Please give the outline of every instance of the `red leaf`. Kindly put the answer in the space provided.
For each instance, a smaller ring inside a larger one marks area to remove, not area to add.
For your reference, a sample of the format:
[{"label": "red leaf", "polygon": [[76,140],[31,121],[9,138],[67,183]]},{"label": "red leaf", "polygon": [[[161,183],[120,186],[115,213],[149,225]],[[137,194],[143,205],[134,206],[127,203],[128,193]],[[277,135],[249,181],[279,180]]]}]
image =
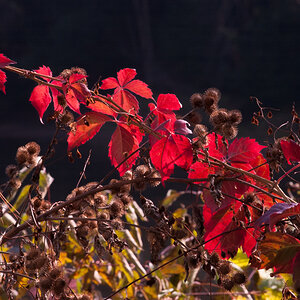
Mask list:
[{"label": "red leaf", "polygon": [[[13,61],[2,54],[0,54],[0,68],[2,68],[10,64],[14,64],[17,63]],[[6,76],[5,72],[4,72],[0,70],[0,91],[2,91],[5,95],[6,93],[5,88]]]},{"label": "red leaf", "polygon": [[291,162],[292,161],[300,162],[300,145],[291,140],[285,141],[287,140],[283,140],[280,142],[283,153],[289,165]]},{"label": "red leaf", "polygon": [[132,92],[144,98],[148,99],[152,98],[153,95],[151,89],[149,89],[147,84],[139,80],[134,80],[130,82],[124,87]]},{"label": "red leaf", "polygon": [[49,86],[39,85],[35,87],[32,92],[29,100],[38,112],[40,119],[41,123],[43,123],[42,118],[44,113],[48,107],[51,101],[51,97],[49,91]]},{"label": "red leaf", "polygon": [[101,89],[115,89],[113,96],[113,100],[126,111],[133,111],[138,112],[139,108],[138,102],[134,95],[129,92],[130,91],[136,94],[145,98],[152,98],[152,92],[145,83],[139,80],[133,80],[136,75],[136,70],[128,68],[126,68],[119,71],[117,75],[118,80],[112,77],[110,77],[102,81]]},{"label": "red leaf", "polygon": [[90,111],[92,112],[88,112],[84,115],[79,118],[76,123],[76,129],[75,134],[72,130],[68,136],[68,151],[70,151],[74,148],[79,146],[85,143],[89,140],[92,139],[104,124],[106,122],[111,120],[107,115],[100,113],[94,112]]},{"label": "red leaf", "polygon": [[2,54],[0,54],[0,68],[2,68],[10,64],[14,64],[17,62],[13,61]]},{"label": "red leaf", "polygon": [[92,110],[97,112],[101,112],[108,115],[115,116],[113,117],[117,116],[117,113],[110,108],[105,104],[104,104],[106,101],[106,99],[105,99],[100,96],[93,96],[102,100],[104,102],[98,101],[93,102],[95,103],[91,103],[87,106]]},{"label": "red leaf", "polygon": [[[48,107],[52,99],[51,98],[49,90],[49,87],[44,85],[39,85],[34,88],[32,92],[29,100],[38,112],[40,119],[41,123],[43,123],[42,118],[44,113]],[[44,66],[34,71],[37,73],[45,75],[52,76],[52,73],[49,67]],[[45,79],[48,83],[51,79],[45,78]]]},{"label": "red leaf", "polygon": [[271,228],[279,221],[289,216],[300,214],[300,204],[294,203],[277,203],[274,205],[255,222],[255,227],[259,228],[262,224],[269,224]]},{"label": "red leaf", "polygon": [[74,91],[71,89],[64,89],[64,92],[67,104],[71,109],[79,114],[81,114],[80,110],[80,106],[79,102],[76,97]]},{"label": "red leaf", "polygon": [[189,139],[181,135],[171,134],[167,137],[164,137],[155,143],[150,151],[151,160],[156,169],[160,172],[163,181],[170,177],[174,170],[174,165],[176,165],[187,170],[189,169],[192,163],[193,159],[193,153],[191,144]]},{"label": "red leaf", "polygon": [[240,227],[238,223],[233,220],[233,216],[237,221],[247,222],[240,202],[235,201],[235,204],[224,207],[214,213],[205,205],[203,209],[204,225],[206,232],[204,238],[205,242],[205,248],[210,252],[216,251],[219,255],[223,251],[227,258],[235,255],[239,247],[242,246],[248,257],[256,243],[256,239],[253,235],[253,230],[248,230]]},{"label": "red leaf", "polygon": [[275,269],[274,274],[279,273],[292,273],[294,268],[295,259],[299,255],[300,249],[300,241],[292,236],[278,232],[267,232],[264,239],[258,242],[258,251],[261,253],[260,258],[262,259],[262,263],[261,267],[266,269],[274,267]]},{"label": "red leaf", "polygon": [[230,145],[228,149],[228,158],[231,162],[248,163],[253,160],[258,156],[260,152],[266,146],[262,146],[258,144],[255,140],[256,139],[251,139],[248,137],[245,138],[235,139]]},{"label": "red leaf", "polygon": [[120,86],[123,87],[137,75],[137,73],[135,69],[127,68],[123,68],[125,69],[121,69],[117,74],[118,81]]},{"label": "red leaf", "polygon": [[138,112],[139,108],[139,104],[135,96],[126,90],[120,89],[118,87],[115,91],[114,95],[113,93],[113,98],[114,102],[115,102],[125,110],[130,113]]},{"label": "red leaf", "polygon": [[119,85],[119,84],[117,80],[115,79],[117,78],[110,77],[108,78],[103,80],[102,82],[101,89],[114,89],[120,86]]},{"label": "red leaf", "polygon": [[[116,167],[129,155],[135,151],[139,148],[139,142],[140,144],[139,138],[136,138],[130,129],[128,125],[122,123],[118,123],[118,125],[112,136],[111,140],[109,144],[109,157],[114,167]],[[123,176],[126,171],[132,168],[136,160],[139,155],[139,151],[138,151],[125,161],[118,169],[120,176]]]},{"label": "red leaf", "polygon": [[[43,65],[43,67],[39,67],[39,69],[38,70],[34,70],[36,73],[44,75],[52,76],[52,72],[50,68]],[[48,78],[44,78],[45,81],[49,82],[51,80]]]},{"label": "red leaf", "polygon": [[[222,136],[212,133],[207,136],[207,142],[206,146],[208,149],[209,155],[220,160],[225,161],[227,155],[227,151],[225,146],[222,140]],[[217,140],[216,138],[217,136]]]},{"label": "red leaf", "polygon": [[[250,161],[250,164],[253,169],[258,176],[265,178],[269,180],[270,178],[270,172],[269,165],[266,160],[263,156],[262,154],[259,154],[254,160]],[[258,181],[257,184],[259,184]]]},{"label": "red leaf", "polygon": [[158,97],[157,101],[157,105],[158,109],[163,110],[163,109],[170,110],[180,110],[182,106],[175,94],[160,94]]},{"label": "red leaf", "polygon": [[5,85],[4,85],[6,81],[6,76],[5,72],[4,72],[0,70],[0,91],[1,91],[5,94],[6,94],[5,87]]},{"label": "red leaf", "polygon": [[[208,178],[208,175],[214,173],[214,168],[205,163],[201,162],[196,162],[192,164],[190,168],[188,178],[194,179],[203,178]],[[208,182],[206,181],[201,181],[204,182]],[[200,180],[199,182],[201,182]]]},{"label": "red leaf", "polygon": [[[59,94],[62,95],[56,88],[50,87],[50,88],[52,95],[54,107],[54,110],[59,112],[62,113],[64,108],[58,103],[58,99],[57,98]],[[62,82],[60,81],[55,81],[57,80],[51,82],[51,83],[58,86],[62,86]]]}]

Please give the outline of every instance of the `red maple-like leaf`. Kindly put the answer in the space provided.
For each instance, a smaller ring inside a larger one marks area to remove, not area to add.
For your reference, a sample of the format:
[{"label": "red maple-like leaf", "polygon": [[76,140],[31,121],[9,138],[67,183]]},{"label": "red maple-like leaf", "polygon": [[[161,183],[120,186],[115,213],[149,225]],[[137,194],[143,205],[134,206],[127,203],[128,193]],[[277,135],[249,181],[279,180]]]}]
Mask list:
[{"label": "red maple-like leaf", "polygon": [[277,203],[274,205],[255,222],[255,227],[258,228],[263,224],[269,224],[271,228],[279,221],[290,216],[296,215],[300,214],[300,204],[296,203]]},{"label": "red maple-like leaf", "polygon": [[[52,99],[51,99],[49,87],[45,85],[39,85],[34,88],[32,92],[29,100],[37,111],[39,115],[41,123],[43,123],[42,118]],[[52,73],[49,67],[44,66],[42,67],[41,67],[37,70],[35,70],[36,73],[45,75],[52,76]],[[48,82],[51,80],[47,78],[46,77],[46,81]]]},{"label": "red maple-like leaf", "polygon": [[1,69],[0,71],[0,91],[2,91],[5,95],[6,93],[5,88],[6,76],[5,71],[4,73]]},{"label": "red maple-like leaf", "polygon": [[[179,110],[182,106],[175,94],[160,94],[157,99],[157,107],[154,103],[149,103],[150,112],[156,116],[154,120],[151,124],[151,128],[155,131],[163,135],[165,130],[174,133],[174,125],[177,119],[175,114],[172,110]],[[151,146],[155,144],[158,140],[154,136],[150,136],[149,138]],[[160,127],[163,123],[163,128]]]},{"label": "red maple-like leaf", "polygon": [[121,107],[128,112],[135,113],[139,112],[139,105],[136,98],[133,94],[129,93],[132,92],[140,96],[148,99],[152,98],[152,93],[151,89],[149,89],[147,84],[139,80],[133,80],[137,73],[135,69],[126,68],[121,70],[117,73],[117,79],[112,77],[107,78],[102,81],[101,89],[115,89],[113,96],[113,101]]},{"label": "red maple-like leaf", "polygon": [[16,62],[8,58],[2,54],[0,54],[0,68],[4,68],[6,66],[10,64],[15,64]]},{"label": "red maple-like leaf", "polygon": [[292,273],[297,274],[297,268],[299,268],[300,250],[300,241],[294,237],[280,232],[267,232],[262,240],[258,242],[257,247],[260,257],[262,261],[261,268],[274,268],[274,275],[280,273]]},{"label": "red maple-like leaf", "polygon": [[80,110],[80,102],[86,104],[86,100],[91,96],[91,93],[87,86],[82,81],[82,79],[88,77],[82,74],[75,73],[70,76],[67,83],[63,84],[62,88],[66,99],[67,104],[71,109],[81,115]]},{"label": "red maple-like leaf", "polygon": [[118,169],[120,176],[123,176],[126,171],[132,168],[136,160],[139,155],[139,151],[133,154],[132,153],[136,151],[139,147],[139,145],[142,139],[143,134],[139,129],[130,127],[126,124],[118,120],[117,125],[118,125],[112,136],[111,140],[109,144],[109,157],[114,167],[116,167],[122,162],[130,155],[131,155],[125,162],[118,167]]},{"label": "red maple-like leaf", "polygon": [[[13,61],[2,54],[0,54],[0,68],[4,68],[6,66],[10,64],[14,64],[17,63]],[[6,76],[5,71],[4,73],[1,69],[0,71],[0,91],[2,91],[5,95],[6,93],[5,88]]]},{"label": "red maple-like leaf", "polygon": [[203,209],[204,225],[206,232],[204,236],[205,244],[205,248],[210,252],[214,251],[220,254],[223,252],[227,258],[235,256],[239,247],[242,247],[248,256],[250,255],[252,250],[256,243],[255,234],[254,230],[241,227],[239,222],[243,222],[245,224],[247,221],[243,207],[241,203],[236,201],[235,204],[224,207],[213,213],[207,205],[204,205]]},{"label": "red maple-like leaf", "polygon": [[118,116],[117,115],[117,113],[107,105],[105,104],[107,100],[103,98],[100,96],[93,96],[99,99],[101,101],[96,101],[93,103],[88,104],[88,108],[89,108],[94,111],[99,112],[101,112],[105,114],[110,115],[114,117]]},{"label": "red maple-like leaf", "polygon": [[291,161],[300,162],[300,145],[291,140],[282,140],[280,143],[283,153],[289,165],[290,163],[291,165]]},{"label": "red maple-like leaf", "polygon": [[265,148],[265,146],[260,145],[254,140],[256,139],[251,139],[248,137],[245,138],[235,139],[230,145],[228,149],[228,160],[232,163],[250,163],[250,161],[254,160],[259,154],[261,150]]},{"label": "red maple-like leaf", "polygon": [[186,137],[181,135],[173,134],[170,135],[162,138],[156,142],[153,146],[150,151],[150,157],[152,162],[155,167],[160,173],[162,178],[162,182],[166,180],[173,173],[175,164],[180,167],[184,169],[189,170],[193,160],[193,155],[192,146],[190,140]]},{"label": "red maple-like leaf", "polygon": [[96,112],[90,111],[80,117],[76,122],[76,127],[75,131],[71,130],[68,135],[68,140],[67,138],[68,146],[68,151],[70,151],[74,148],[79,146],[85,143],[96,135],[100,129],[107,121],[111,121],[111,118],[104,114]]}]

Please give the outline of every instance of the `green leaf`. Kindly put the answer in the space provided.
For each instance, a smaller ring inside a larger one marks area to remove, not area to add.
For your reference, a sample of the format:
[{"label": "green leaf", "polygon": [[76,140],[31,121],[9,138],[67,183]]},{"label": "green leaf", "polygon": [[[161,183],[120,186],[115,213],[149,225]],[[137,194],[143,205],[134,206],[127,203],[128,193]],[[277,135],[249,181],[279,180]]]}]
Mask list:
[{"label": "green leaf", "polygon": [[162,200],[161,205],[162,206],[166,207],[166,208],[172,205],[177,199],[181,194],[182,193],[178,192],[175,190],[170,189],[167,193],[165,198]]},{"label": "green leaf", "polygon": [[25,186],[24,186],[19,195],[13,207],[13,208],[12,212],[13,211],[17,210],[23,203],[26,200],[28,196],[29,190],[31,186],[32,185],[27,185]]},{"label": "green leaf", "polygon": [[41,194],[43,199],[46,196],[48,189],[54,180],[54,178],[48,173],[44,170],[43,169],[40,173],[39,180],[39,191]]}]

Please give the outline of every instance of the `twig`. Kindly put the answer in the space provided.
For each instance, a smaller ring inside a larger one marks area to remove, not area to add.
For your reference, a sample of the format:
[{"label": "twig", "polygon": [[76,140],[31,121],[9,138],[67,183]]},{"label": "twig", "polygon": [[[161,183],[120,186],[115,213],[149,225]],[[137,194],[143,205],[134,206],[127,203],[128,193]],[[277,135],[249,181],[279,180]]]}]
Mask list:
[{"label": "twig", "polygon": [[77,189],[83,177],[85,177],[85,172],[88,164],[89,164],[91,156],[92,150],[91,148],[89,151],[89,152],[88,156],[84,165],[84,167],[82,171],[81,170],[81,175],[77,183],[76,187]]}]

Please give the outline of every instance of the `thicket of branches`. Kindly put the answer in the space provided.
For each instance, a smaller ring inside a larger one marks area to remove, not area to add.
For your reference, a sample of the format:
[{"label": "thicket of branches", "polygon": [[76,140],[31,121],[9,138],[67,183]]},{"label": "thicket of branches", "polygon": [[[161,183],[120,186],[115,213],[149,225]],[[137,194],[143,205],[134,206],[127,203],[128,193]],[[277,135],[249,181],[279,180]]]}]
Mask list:
[{"label": "thicket of branches", "polygon": [[[300,288],[300,227],[299,182],[294,178],[300,163],[299,116],[293,106],[289,120],[281,124],[272,124],[272,108],[266,108],[256,97],[250,97],[257,105],[257,111],[253,113],[252,126],[259,126],[263,121],[268,127],[269,144],[261,145],[251,137],[237,138],[242,116],[240,111],[221,108],[221,92],[215,88],[209,88],[205,92],[193,94],[190,99],[191,111],[182,117],[177,114],[182,106],[175,94],[160,94],[155,100],[149,86],[136,78],[136,70],[127,68],[119,71],[116,78],[110,77],[89,89],[86,71],[80,68],[65,69],[57,76],[53,76],[50,68],[45,66],[33,71],[10,66],[15,62],[0,53],[0,90],[5,93],[6,70],[37,83],[29,99],[37,111],[42,123],[46,109],[48,114],[47,123],[54,122],[56,129],[46,151],[41,152],[38,141],[30,141],[16,150],[16,164],[9,164],[5,170],[8,180],[0,185],[1,208],[0,269],[1,299],[195,299],[216,298],[220,295],[233,299],[271,298],[296,299]],[[87,157],[78,183],[65,199],[49,199],[49,192],[53,179],[44,165],[54,157],[58,136],[67,135],[68,148],[66,152],[71,163],[82,157],[78,148],[92,138],[101,138],[100,128],[107,122],[114,122],[116,126],[108,146],[108,156],[113,166],[112,170],[97,182],[86,182],[85,173],[90,161],[91,151]],[[161,184],[165,191],[158,203],[146,197],[144,192],[154,189]],[[147,116],[139,115],[139,101],[149,101]],[[186,170],[185,177],[174,176],[174,167]],[[268,279],[261,270],[270,270],[274,280]],[[178,191],[168,189],[169,183],[178,183]],[[202,115],[207,115],[207,125],[202,122]]]}]

